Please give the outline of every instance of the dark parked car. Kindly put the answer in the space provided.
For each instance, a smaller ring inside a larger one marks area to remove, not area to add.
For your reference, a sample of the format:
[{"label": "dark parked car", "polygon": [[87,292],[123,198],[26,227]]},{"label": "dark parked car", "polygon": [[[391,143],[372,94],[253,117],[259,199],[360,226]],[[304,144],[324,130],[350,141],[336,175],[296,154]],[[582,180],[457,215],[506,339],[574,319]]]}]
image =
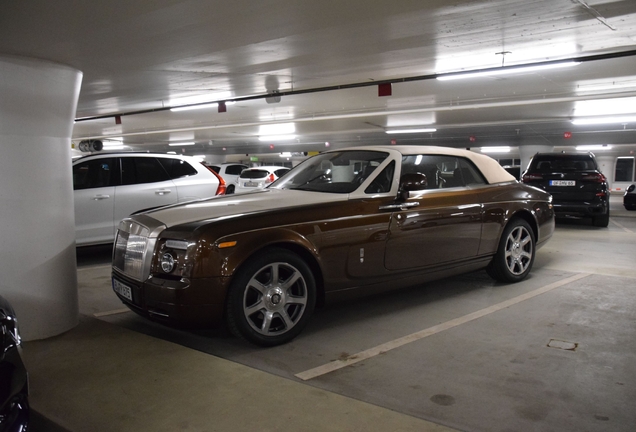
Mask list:
[{"label": "dark parked car", "polygon": [[626,191],[623,198],[623,202],[625,209],[630,210],[636,210],[636,184],[631,184],[626,190]]},{"label": "dark parked car", "polygon": [[610,210],[609,201],[610,192],[608,186],[606,177],[599,171],[597,163],[593,154],[589,153],[538,153],[532,159],[522,177],[522,182],[542,189],[552,195],[554,208],[557,217],[591,218],[595,226],[602,227],[608,227]]},{"label": "dark parked car", "polygon": [[300,333],[316,306],[334,300],[409,286],[451,275],[485,268],[496,281],[515,282],[524,279],[531,270],[537,249],[553,235],[554,217],[550,194],[518,182],[492,158],[468,151],[437,147],[392,146],[388,147],[364,147],[324,152],[304,161],[267,188],[252,193],[208,199],[134,215],[121,222],[113,251],[112,287],[124,304],[139,314],[166,324],[193,327],[211,327],[225,321],[232,333],[260,345],[274,345],[287,342]]},{"label": "dark parked car", "polygon": [[0,432],[13,432],[26,431],[29,419],[28,388],[28,376],[20,354],[20,339],[15,312],[10,304],[4,297],[0,296],[0,336],[1,340],[0,363]]}]

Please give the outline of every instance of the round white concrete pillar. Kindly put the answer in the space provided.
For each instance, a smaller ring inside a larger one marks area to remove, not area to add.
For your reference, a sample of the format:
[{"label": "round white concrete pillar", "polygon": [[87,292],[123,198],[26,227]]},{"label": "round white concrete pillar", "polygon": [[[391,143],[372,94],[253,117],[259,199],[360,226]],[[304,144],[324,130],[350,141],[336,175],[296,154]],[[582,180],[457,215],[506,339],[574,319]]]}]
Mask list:
[{"label": "round white concrete pillar", "polygon": [[47,338],[71,329],[78,323],[78,305],[71,156],[71,135],[82,76],[81,72],[64,66],[44,61],[25,58],[0,56],[0,230],[2,242],[0,249],[0,293],[12,303],[17,314],[22,337],[26,340]]},{"label": "round white concrete pillar", "polygon": [[522,174],[526,169],[531,159],[536,153],[547,152],[552,152],[555,147],[548,145],[520,145],[519,148],[521,168]]}]

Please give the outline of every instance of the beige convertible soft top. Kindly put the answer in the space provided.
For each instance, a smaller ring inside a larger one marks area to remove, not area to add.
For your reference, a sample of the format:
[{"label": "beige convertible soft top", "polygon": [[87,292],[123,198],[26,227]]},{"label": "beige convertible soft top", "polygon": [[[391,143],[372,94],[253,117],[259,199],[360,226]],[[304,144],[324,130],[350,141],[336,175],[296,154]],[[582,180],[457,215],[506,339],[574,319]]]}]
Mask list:
[{"label": "beige convertible soft top", "polygon": [[397,151],[404,155],[445,155],[463,157],[470,159],[479,169],[483,174],[489,184],[509,182],[516,181],[515,177],[502,168],[498,162],[489,156],[473,152],[468,150],[433,146],[397,146],[369,146],[350,148],[345,150],[355,149],[356,150],[385,150],[390,152]]}]

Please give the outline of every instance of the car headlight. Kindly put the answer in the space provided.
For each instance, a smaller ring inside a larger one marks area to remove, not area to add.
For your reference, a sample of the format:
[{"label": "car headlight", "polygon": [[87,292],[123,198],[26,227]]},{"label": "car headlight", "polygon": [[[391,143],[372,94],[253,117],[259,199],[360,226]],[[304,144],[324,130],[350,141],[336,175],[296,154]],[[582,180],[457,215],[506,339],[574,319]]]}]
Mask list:
[{"label": "car headlight", "polygon": [[162,256],[160,263],[161,265],[161,269],[166,273],[170,273],[174,270],[175,264],[175,260],[173,256],[169,253],[164,253]]},{"label": "car headlight", "polygon": [[157,244],[156,255],[156,259],[153,272],[155,276],[189,277],[192,269],[192,261],[190,257],[192,253],[191,249],[196,244],[183,240],[166,239],[168,240],[159,240]]}]

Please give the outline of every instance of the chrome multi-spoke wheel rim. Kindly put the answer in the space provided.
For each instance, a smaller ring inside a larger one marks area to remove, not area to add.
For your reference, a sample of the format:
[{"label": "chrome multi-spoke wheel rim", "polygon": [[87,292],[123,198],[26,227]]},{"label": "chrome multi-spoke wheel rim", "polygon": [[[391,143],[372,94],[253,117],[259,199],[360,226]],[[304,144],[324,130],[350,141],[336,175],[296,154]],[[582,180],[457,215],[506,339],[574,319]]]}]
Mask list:
[{"label": "chrome multi-spoke wheel rim", "polygon": [[520,275],[527,271],[532,262],[533,250],[533,244],[531,235],[526,228],[522,226],[518,226],[511,231],[507,238],[506,243],[505,254],[506,264],[510,272],[515,275]]},{"label": "chrome multi-spoke wheel rim", "polygon": [[302,317],[305,311],[308,299],[308,292],[306,282],[300,270],[290,264],[282,262],[276,262],[264,266],[254,274],[246,286],[243,296],[243,313],[250,327],[263,336],[274,336],[286,333],[294,327]]}]

